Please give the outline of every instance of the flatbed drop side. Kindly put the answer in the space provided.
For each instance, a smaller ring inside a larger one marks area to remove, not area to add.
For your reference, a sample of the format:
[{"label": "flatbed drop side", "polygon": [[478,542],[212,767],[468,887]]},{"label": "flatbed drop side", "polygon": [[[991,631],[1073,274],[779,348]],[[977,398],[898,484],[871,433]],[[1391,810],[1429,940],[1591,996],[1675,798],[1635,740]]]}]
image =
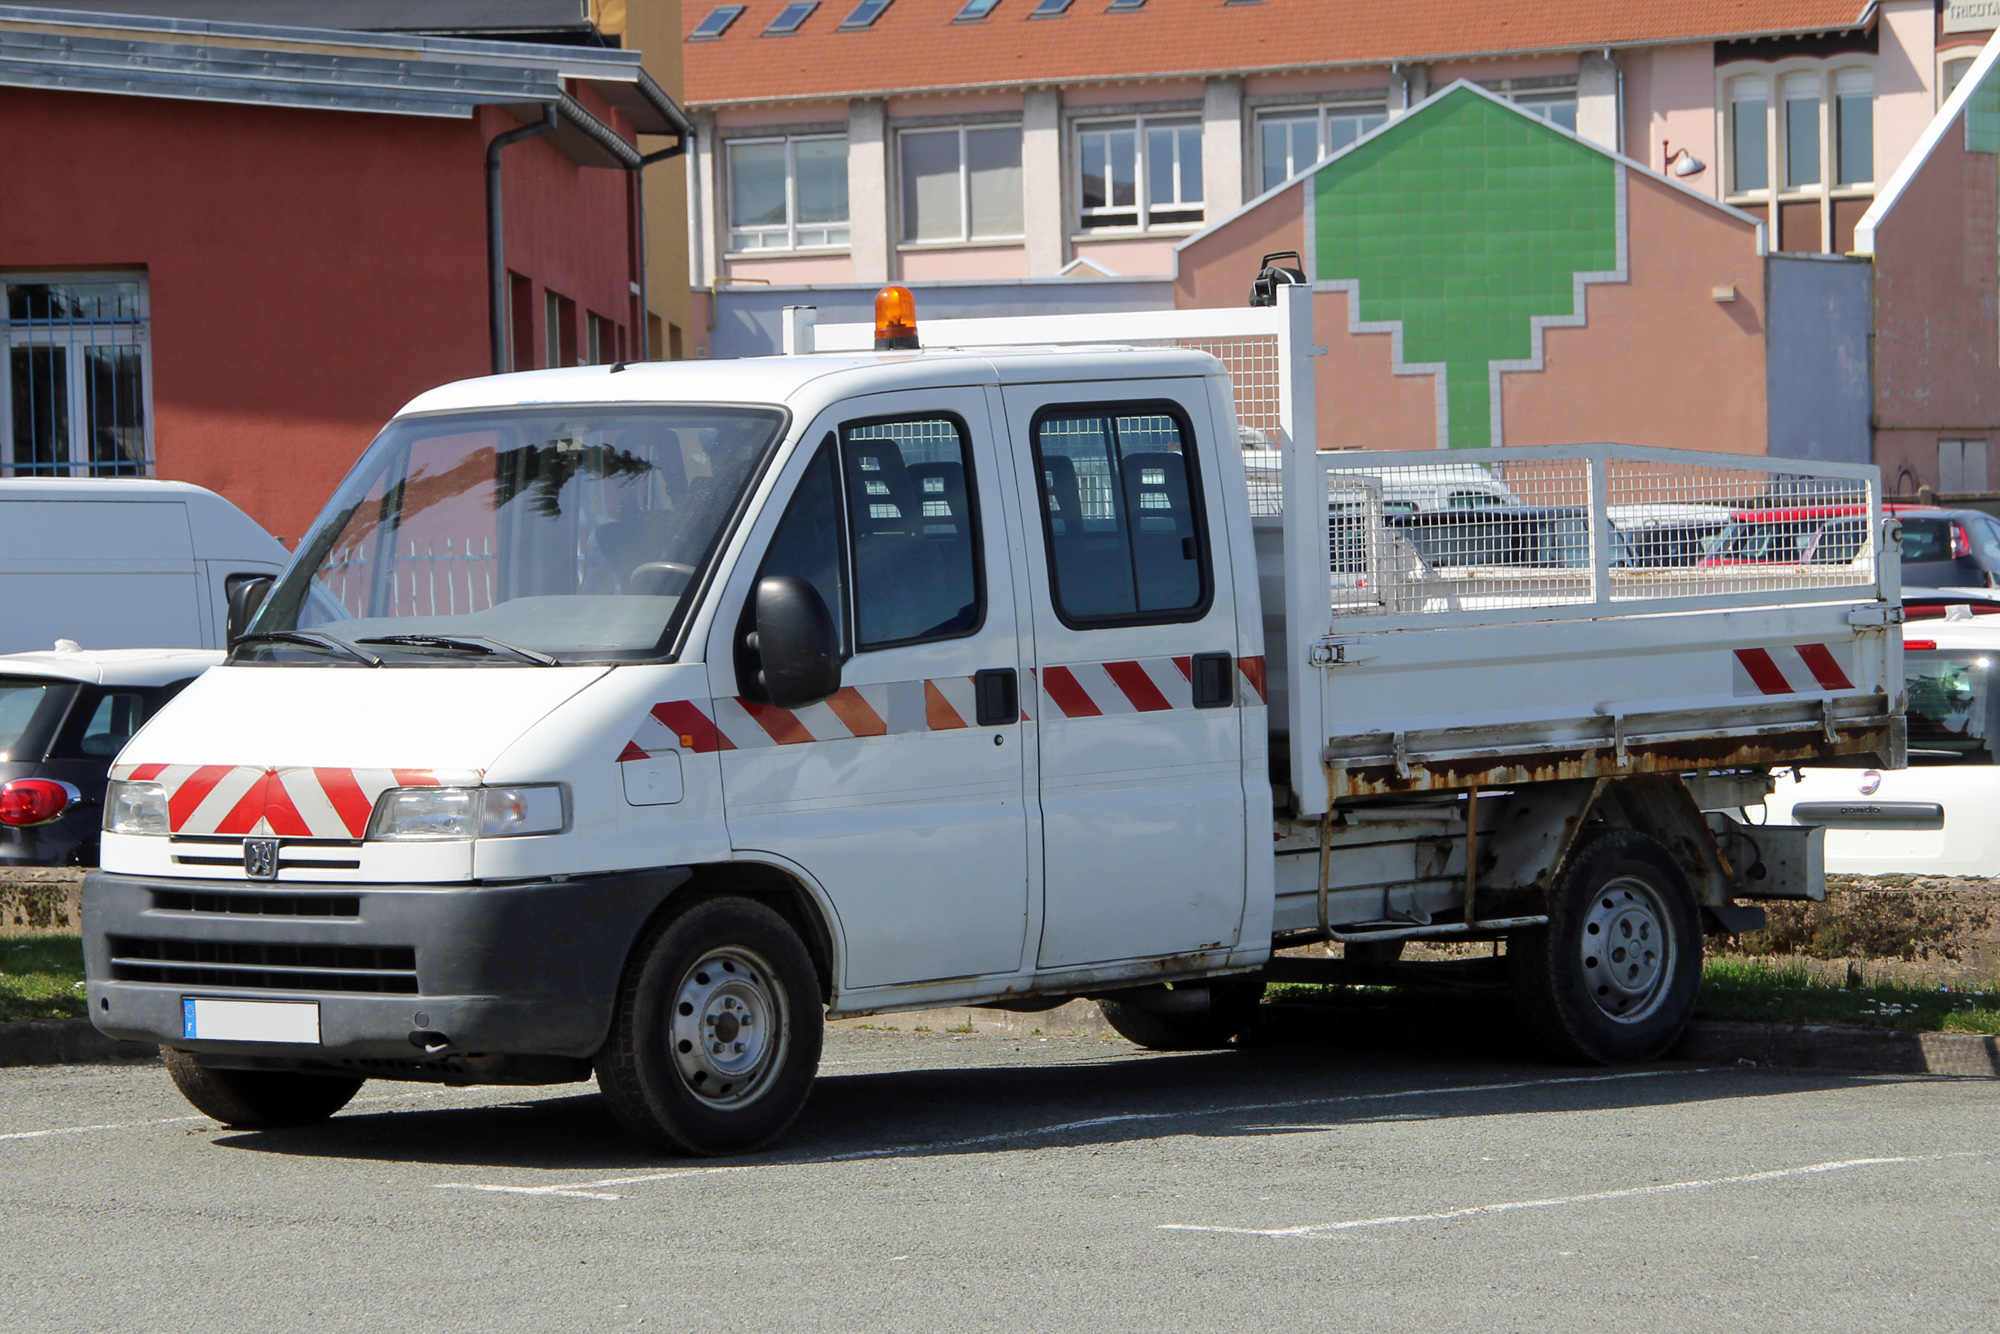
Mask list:
[{"label": "flatbed drop side", "polygon": [[[736,1152],[779,1135],[802,1107],[818,1059],[821,1018],[961,1004],[1033,1009],[1094,996],[1125,1035],[1160,1049],[1226,1045],[1270,979],[1375,981],[1399,975],[1408,939],[1505,940],[1493,963],[1555,1054],[1578,1061],[1644,1060],[1669,1046],[1691,1011],[1705,932],[1754,926],[1758,899],[1820,897],[1819,830],[1747,824],[1776,766],[1902,764],[1897,564],[1873,469],[1594,445],[1415,455],[1314,452],[1309,304],[1286,288],[1274,309],[932,324],[921,349],[873,351],[867,330],[787,312],[788,355],[749,362],[583,368],[463,381],[415,399],[358,463],[231,655],[138,734],[120,757],[84,911],[91,1016],[110,1035],[159,1042],[189,1099],[232,1125],[292,1124],[332,1114],[366,1078],[533,1084],[590,1078],[636,1136],[686,1152]],[[1663,557],[1630,527],[1690,508],[1793,504],[1802,494],[1867,515],[1865,543],[1839,566],[1719,565]],[[1521,502],[1410,521],[1410,501],[1472,465]]]}]

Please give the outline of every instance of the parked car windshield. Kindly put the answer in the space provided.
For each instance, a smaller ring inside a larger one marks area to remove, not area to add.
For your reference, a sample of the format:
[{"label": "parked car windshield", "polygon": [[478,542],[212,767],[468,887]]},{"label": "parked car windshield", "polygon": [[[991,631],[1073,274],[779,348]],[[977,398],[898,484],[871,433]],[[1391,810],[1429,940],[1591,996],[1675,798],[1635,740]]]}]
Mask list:
[{"label": "parked car windshield", "polygon": [[[393,422],[348,477],[251,627],[259,635],[329,636],[393,663],[482,658],[519,663],[522,649],[566,662],[644,659],[664,652],[685,611],[682,593],[699,584],[735,509],[786,420],[777,409],[651,405],[641,408],[589,407],[498,411]],[[310,644],[254,638],[237,649],[236,661],[296,661],[316,652]],[[429,636],[433,643],[382,643]]]},{"label": "parked car windshield", "polygon": [[1904,671],[1907,694],[1908,746],[1912,758],[1932,762],[1993,763],[1989,688],[1994,654],[1970,650],[1906,651]]}]

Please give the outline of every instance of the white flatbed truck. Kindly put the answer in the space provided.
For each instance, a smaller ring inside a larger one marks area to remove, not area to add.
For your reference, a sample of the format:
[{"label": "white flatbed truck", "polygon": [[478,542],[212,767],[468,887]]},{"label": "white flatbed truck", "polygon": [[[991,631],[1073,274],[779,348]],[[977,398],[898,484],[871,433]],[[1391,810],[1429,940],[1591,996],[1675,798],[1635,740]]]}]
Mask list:
[{"label": "white flatbed truck", "polygon": [[[1605,1063],[1653,1058],[1677,1037],[1693,1005],[1705,932],[1754,926],[1759,898],[1819,896],[1818,830],[1741,825],[1726,812],[1761,800],[1773,766],[1902,764],[1897,572],[1873,469],[1590,445],[1451,454],[1450,468],[1483,465],[1520,501],[1413,534],[1381,501],[1413,489],[1438,455],[1314,452],[1309,307],[1289,289],[1272,309],[950,324],[889,334],[788,316],[794,353],[760,360],[578,368],[462,381],[417,397],[359,460],[231,653],[140,732],[119,758],[84,916],[90,1014],[108,1035],[163,1044],[172,1076],[199,1109],[237,1126],[295,1124],[332,1114],[367,1078],[533,1084],[591,1078],[634,1135],[674,1150],[733,1153],[770,1140],[800,1111],[817,1066],[823,1018],[961,1004],[1031,1009],[1094,996],[1125,1035],[1159,1049],[1226,1045],[1271,978],[1378,981],[1408,939],[1490,940],[1525,1016],[1560,1058]],[[1620,555],[1608,512],[1637,505],[1794,503],[1801,492],[1867,507],[1870,557],[1833,568],[1649,564]],[[1249,485],[1243,441],[1282,458],[1283,486]]]}]

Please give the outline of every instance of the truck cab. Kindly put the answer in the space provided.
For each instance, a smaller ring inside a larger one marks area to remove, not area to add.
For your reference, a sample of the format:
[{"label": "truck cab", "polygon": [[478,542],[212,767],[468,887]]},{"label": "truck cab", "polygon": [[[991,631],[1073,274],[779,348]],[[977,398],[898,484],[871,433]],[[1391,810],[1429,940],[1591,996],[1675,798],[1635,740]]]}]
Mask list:
[{"label": "truck cab", "polygon": [[233,651],[120,755],[86,921],[92,1017],[109,1034],[167,1044],[175,1076],[198,1104],[248,1124],[309,1115],[373,1075],[484,1083],[598,1078],[620,1119],[651,1142],[708,1152],[762,1142],[792,1119],[817,1059],[820,1016],[980,1000],[1013,1003],[1252,969],[1270,954],[1269,766],[1254,550],[1226,374],[1200,351],[1073,351],[830,355],[562,370],[467,381],[422,395],[391,422],[339,490]]}]

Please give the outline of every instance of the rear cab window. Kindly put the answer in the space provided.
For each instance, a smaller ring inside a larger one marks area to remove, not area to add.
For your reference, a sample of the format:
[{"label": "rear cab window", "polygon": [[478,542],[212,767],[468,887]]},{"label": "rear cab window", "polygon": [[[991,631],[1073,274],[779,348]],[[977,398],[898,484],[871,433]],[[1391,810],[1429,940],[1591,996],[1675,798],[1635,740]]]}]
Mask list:
[{"label": "rear cab window", "polygon": [[1211,603],[1213,582],[1192,429],[1177,405],[1164,402],[1047,407],[1035,416],[1031,434],[1042,497],[1042,526],[1049,556],[1052,601],[1058,617],[1072,629],[1201,620]]},{"label": "rear cab window", "polygon": [[1909,754],[1914,763],[1994,764],[1995,702],[1991,687],[1995,652],[1967,649],[1946,649],[1929,651],[1913,650],[1904,654]]}]

